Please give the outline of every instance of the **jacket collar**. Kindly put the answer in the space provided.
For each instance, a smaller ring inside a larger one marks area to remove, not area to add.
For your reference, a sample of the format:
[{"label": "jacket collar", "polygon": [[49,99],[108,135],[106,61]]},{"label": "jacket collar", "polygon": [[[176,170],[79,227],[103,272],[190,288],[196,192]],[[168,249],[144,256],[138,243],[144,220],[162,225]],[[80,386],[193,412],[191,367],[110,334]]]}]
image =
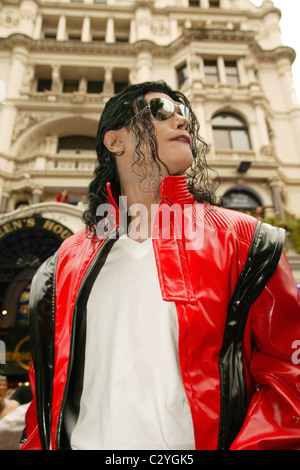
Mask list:
[{"label": "jacket collar", "polygon": [[[185,204],[192,204],[195,200],[193,195],[190,192],[187,186],[185,174],[179,176],[166,176],[163,180],[161,184],[160,191],[160,196],[162,201],[168,201],[172,203]],[[109,181],[106,186],[108,197],[108,201],[118,210],[118,204],[117,195],[112,187]]]},{"label": "jacket collar", "polygon": [[190,204],[194,202],[194,196],[190,192],[187,186],[186,179],[186,175],[182,175],[178,176],[166,176],[162,182],[161,186],[160,191],[161,200],[167,200],[173,203],[186,204]]}]

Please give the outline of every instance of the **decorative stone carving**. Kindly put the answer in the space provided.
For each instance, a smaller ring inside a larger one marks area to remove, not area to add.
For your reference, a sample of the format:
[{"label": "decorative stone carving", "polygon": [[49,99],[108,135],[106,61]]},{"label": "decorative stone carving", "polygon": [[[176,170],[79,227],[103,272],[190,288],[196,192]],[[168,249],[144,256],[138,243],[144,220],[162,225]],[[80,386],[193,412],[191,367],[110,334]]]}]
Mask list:
[{"label": "decorative stone carving", "polygon": [[154,35],[159,36],[163,36],[170,35],[170,29],[168,21],[165,20],[167,19],[161,18],[159,19],[158,19],[151,24],[151,33]]},{"label": "decorative stone carving", "polygon": [[17,9],[5,8],[4,8],[1,14],[0,18],[0,22],[4,27],[9,28],[15,27],[19,24],[20,18],[19,12]]},{"label": "decorative stone carving", "polygon": [[61,84],[60,69],[60,65],[58,65],[54,64],[52,67],[52,80],[51,91],[55,92],[59,92],[61,89]]},{"label": "decorative stone carving", "polygon": [[27,66],[24,73],[23,81],[21,89],[21,93],[30,93],[30,91],[31,91],[35,73],[33,65],[27,65]]},{"label": "decorative stone carving", "polygon": [[23,111],[19,111],[16,120],[13,133],[12,142],[13,143],[26,131],[35,124],[53,116],[53,114],[47,113],[30,113]]}]

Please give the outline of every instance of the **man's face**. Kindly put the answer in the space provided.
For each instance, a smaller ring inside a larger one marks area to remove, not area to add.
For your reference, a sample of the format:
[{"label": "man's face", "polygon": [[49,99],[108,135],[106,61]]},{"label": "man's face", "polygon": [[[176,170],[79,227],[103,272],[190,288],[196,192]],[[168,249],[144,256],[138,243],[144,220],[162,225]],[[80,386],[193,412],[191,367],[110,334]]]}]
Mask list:
[{"label": "man's face", "polygon": [[[188,168],[192,165],[193,159],[191,142],[191,138],[189,132],[189,123],[187,118],[178,113],[177,106],[174,115],[163,121],[158,120],[151,116],[155,130],[155,133],[158,145],[158,157],[164,177],[169,174],[173,175],[184,174]],[[121,132],[125,153],[117,162],[120,164],[127,162],[127,166],[123,165],[121,169],[122,173],[133,171],[131,167],[134,156],[134,151],[136,143],[133,132],[129,132],[124,128],[117,132]],[[146,143],[141,143],[140,148],[146,156],[146,161],[143,162],[143,167],[147,165],[147,157],[149,160],[149,171],[153,166],[152,157]],[[151,92],[145,95],[145,99],[148,104],[152,98],[163,98],[168,100],[174,102],[168,95],[157,92]]]},{"label": "man's face", "polygon": [[[156,136],[158,144],[158,154],[159,158],[166,166],[171,174],[184,174],[187,169],[192,165],[193,159],[191,144],[191,140],[189,132],[189,122],[185,117],[178,113],[176,108],[176,113],[168,119],[164,121],[160,121],[152,117],[153,122],[156,132]],[[146,102],[149,103],[152,98],[164,98],[174,102],[168,95],[157,92],[150,92],[145,97]],[[167,175],[167,171],[162,167],[163,173]]]}]

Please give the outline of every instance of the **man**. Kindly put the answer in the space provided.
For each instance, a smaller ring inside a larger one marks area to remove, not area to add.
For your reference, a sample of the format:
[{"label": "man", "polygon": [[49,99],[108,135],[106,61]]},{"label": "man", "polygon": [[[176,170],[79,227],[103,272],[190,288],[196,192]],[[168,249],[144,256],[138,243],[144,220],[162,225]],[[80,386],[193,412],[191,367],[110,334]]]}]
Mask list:
[{"label": "man", "polygon": [[293,363],[293,345],[300,337],[299,296],[286,256],[282,253],[284,238],[283,231],[268,226],[247,215],[221,208],[209,186],[204,143],[199,137],[197,120],[187,99],[161,82],[147,82],[131,86],[108,102],[100,120],[97,137],[98,166],[89,189],[88,208],[83,217],[87,228],[66,240],[55,255],[40,268],[33,281],[30,304],[30,320],[34,369],[30,372],[34,398],[27,414],[27,438],[22,449],[228,449],[291,449],[300,447],[300,415],[299,366]]},{"label": "man", "polygon": [[21,405],[23,405],[28,403],[32,401],[32,394],[31,387],[27,385],[21,385],[17,387],[17,388],[12,394],[3,410],[0,414],[0,418],[1,418],[12,411],[13,410]]}]

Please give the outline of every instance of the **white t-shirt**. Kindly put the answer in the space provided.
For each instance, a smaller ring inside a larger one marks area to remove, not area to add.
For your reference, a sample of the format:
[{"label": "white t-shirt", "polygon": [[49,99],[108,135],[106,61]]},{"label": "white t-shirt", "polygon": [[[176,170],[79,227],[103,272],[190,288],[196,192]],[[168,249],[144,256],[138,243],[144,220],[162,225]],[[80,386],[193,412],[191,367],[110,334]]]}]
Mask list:
[{"label": "white t-shirt", "polygon": [[87,305],[87,329],[83,392],[81,397],[79,418],[71,435],[71,448],[76,449],[94,450],[101,449],[129,450],[148,449],[171,449],[175,450],[195,448],[193,427],[190,410],[182,382],[178,359],[178,321],[174,303],[162,301],[151,238],[141,244],[123,235],[113,246],[93,286]]}]

